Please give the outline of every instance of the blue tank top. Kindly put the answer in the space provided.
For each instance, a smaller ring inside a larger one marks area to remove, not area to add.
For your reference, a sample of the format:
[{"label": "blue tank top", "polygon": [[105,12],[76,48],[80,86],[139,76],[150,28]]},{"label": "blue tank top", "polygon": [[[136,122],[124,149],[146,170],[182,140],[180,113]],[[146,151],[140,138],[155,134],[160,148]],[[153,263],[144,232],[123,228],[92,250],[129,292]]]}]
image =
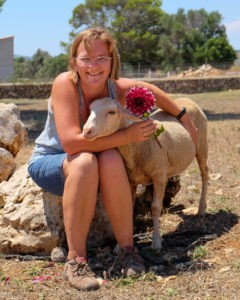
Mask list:
[{"label": "blue tank top", "polygon": [[[53,154],[64,153],[64,151],[62,147],[57,133],[54,115],[54,113],[51,107],[51,97],[48,102],[48,111],[47,118],[44,129],[37,139],[35,141],[35,146],[33,154],[31,158],[30,157],[29,165],[36,158],[40,155]],[[116,98],[115,85],[113,81],[109,79],[108,79],[107,83],[108,85],[108,89],[109,97],[114,99]],[[80,86],[80,84],[78,84],[79,94],[80,106],[80,110],[83,102],[83,98]],[[83,124],[80,117],[81,129],[83,126]]]}]

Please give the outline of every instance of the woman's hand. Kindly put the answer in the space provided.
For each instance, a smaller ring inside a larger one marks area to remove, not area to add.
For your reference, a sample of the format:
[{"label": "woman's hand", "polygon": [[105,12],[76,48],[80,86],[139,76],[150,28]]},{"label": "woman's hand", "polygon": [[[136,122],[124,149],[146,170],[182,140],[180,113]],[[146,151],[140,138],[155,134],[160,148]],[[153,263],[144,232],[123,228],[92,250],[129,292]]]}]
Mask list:
[{"label": "woman's hand", "polygon": [[188,132],[192,138],[196,146],[197,146],[198,138],[198,134],[197,129],[192,122],[188,114],[186,113],[181,119],[180,121],[184,127]]},{"label": "woman's hand", "polygon": [[145,121],[143,121],[136,123],[131,124],[128,128],[125,128],[126,135],[129,142],[140,142],[148,140],[151,136],[157,129],[157,126],[152,119],[148,119]]}]

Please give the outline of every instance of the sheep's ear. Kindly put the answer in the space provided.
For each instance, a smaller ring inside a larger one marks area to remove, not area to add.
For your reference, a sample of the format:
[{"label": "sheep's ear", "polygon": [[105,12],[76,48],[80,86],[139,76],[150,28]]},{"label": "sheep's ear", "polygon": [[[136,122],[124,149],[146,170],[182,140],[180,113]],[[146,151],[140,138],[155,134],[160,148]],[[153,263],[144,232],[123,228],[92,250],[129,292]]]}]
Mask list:
[{"label": "sheep's ear", "polygon": [[123,117],[127,118],[127,119],[137,122],[143,121],[141,119],[137,117],[132,114],[126,109],[117,101],[116,100],[116,104],[119,110],[120,116]]}]

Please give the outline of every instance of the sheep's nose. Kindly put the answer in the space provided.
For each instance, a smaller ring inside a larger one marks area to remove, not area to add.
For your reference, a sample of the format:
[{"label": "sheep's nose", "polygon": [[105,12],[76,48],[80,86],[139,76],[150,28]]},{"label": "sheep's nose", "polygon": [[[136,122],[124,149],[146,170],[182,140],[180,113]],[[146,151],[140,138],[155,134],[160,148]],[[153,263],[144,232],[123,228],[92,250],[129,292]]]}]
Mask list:
[{"label": "sheep's nose", "polygon": [[92,133],[92,129],[90,128],[83,128],[83,135],[86,136],[90,135]]}]

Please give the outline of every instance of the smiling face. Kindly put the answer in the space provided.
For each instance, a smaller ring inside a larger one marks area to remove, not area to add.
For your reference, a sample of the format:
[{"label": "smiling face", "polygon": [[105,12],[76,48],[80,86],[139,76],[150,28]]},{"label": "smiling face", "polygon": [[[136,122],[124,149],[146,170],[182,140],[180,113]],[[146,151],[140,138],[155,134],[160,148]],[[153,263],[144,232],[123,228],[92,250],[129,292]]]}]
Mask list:
[{"label": "smiling face", "polygon": [[83,42],[78,45],[75,61],[75,68],[79,75],[81,82],[87,85],[95,85],[93,86],[104,84],[108,77],[111,71],[111,65],[112,63],[107,43],[99,39],[89,41],[90,48],[87,50]]},{"label": "smiling face", "polygon": [[[120,70],[120,59],[117,48],[115,39],[113,37],[105,28],[97,27],[92,27],[94,28],[89,28],[82,31],[76,36],[70,48],[69,63],[69,69],[72,75],[72,79],[74,83],[77,83],[80,75],[85,78],[82,72],[83,70],[83,64],[79,64],[85,62],[85,67],[89,66],[94,67],[94,62],[98,62],[98,65],[103,65],[105,66],[104,70],[106,70],[107,65],[110,65],[110,72],[108,77],[113,80],[119,78]],[[99,54],[110,57],[112,58],[107,60],[109,64],[105,64],[101,58],[99,61]],[[86,59],[76,60],[77,57],[88,54]]]}]

